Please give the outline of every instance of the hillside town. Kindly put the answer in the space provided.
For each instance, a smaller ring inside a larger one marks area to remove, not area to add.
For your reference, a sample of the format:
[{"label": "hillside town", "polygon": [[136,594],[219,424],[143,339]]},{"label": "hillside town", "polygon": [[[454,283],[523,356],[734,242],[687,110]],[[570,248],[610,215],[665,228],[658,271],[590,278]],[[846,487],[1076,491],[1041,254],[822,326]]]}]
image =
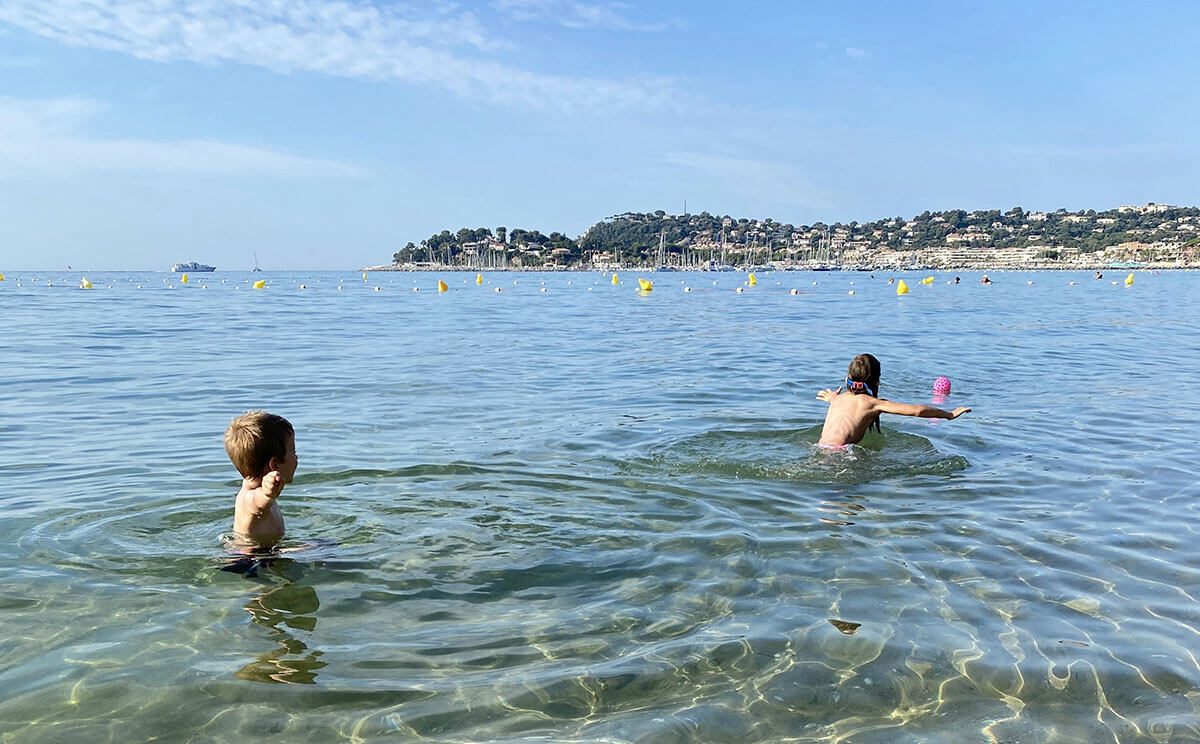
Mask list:
[{"label": "hillside town", "polygon": [[817,223],[805,226],[708,214],[622,213],[595,224],[575,240],[557,231],[546,235],[535,230],[491,228],[447,230],[396,252],[390,265],[365,267],[374,270],[467,269],[510,270],[609,270],[625,268],[669,270],[727,270],[731,268],[900,270],[905,269],[1096,269],[1116,267],[1200,268],[1200,208],[1150,203],[1101,211],[1027,211],[1023,209],[925,212],[910,219],[897,217],[866,223]]}]

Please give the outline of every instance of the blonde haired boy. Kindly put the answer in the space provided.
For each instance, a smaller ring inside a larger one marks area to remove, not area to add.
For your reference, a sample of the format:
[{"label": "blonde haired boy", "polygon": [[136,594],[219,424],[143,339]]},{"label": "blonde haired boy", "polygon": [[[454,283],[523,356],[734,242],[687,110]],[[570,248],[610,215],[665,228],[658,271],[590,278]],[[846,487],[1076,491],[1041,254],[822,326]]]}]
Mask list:
[{"label": "blonde haired boy", "polygon": [[243,478],[242,486],[236,497],[233,530],[236,542],[259,548],[272,548],[284,535],[284,522],[277,500],[284,486],[292,481],[298,464],[293,427],[285,418],[259,410],[254,410],[233,419],[225,433],[224,441],[228,456]]}]

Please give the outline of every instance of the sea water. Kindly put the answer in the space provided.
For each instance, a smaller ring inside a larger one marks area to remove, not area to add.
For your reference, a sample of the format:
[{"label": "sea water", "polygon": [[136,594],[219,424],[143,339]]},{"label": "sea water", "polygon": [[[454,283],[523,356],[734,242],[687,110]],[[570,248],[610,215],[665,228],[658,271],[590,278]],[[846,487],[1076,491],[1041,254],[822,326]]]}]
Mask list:
[{"label": "sea water", "polygon": [[[1192,389],[1200,358],[1195,322],[1200,276],[1182,271],[1093,278],[1090,273],[992,273],[995,283],[861,272],[713,274],[571,273],[405,273],[192,274],[94,273],[84,291],[77,273],[8,272],[0,289],[0,737],[9,742],[250,741],[909,742],[1200,741],[1200,476],[1196,468],[1200,420]],[[282,414],[295,424],[300,470],[281,498],[289,552],[246,573],[229,572],[222,542],[240,481],[223,451],[222,433],[232,417],[254,407]],[[815,449],[826,406],[814,393],[839,384],[850,358],[867,351],[881,359],[884,398],[931,403],[934,378],[948,376],[954,389],[941,406],[975,409],[956,421],[884,417],[883,429],[846,453]],[[888,278],[904,278],[911,291],[899,297]]]}]

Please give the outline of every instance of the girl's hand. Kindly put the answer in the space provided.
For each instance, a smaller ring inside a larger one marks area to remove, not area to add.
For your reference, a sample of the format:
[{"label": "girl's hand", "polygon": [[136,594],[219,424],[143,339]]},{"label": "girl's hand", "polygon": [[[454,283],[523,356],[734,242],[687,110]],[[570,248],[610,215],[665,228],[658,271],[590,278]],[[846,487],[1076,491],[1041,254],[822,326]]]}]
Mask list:
[{"label": "girl's hand", "polygon": [[950,419],[952,420],[964,414],[972,411],[972,409],[968,407],[961,407],[954,409],[951,413]]},{"label": "girl's hand", "polygon": [[837,390],[831,389],[825,389],[818,392],[816,398],[830,403],[841,391],[840,386]]}]

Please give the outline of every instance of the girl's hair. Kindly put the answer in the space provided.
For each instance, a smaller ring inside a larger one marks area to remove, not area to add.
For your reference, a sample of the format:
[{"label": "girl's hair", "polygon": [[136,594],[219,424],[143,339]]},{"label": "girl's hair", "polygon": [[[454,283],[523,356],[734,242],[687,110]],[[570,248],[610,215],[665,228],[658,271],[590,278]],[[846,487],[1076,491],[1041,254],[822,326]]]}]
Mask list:
[{"label": "girl's hair", "polygon": [[[878,398],[881,372],[881,365],[877,358],[870,354],[860,354],[853,359],[848,367],[847,378],[852,381],[865,383],[873,396]],[[881,432],[881,427],[879,423],[879,415],[877,413],[869,429],[873,426],[877,431]]]}]

